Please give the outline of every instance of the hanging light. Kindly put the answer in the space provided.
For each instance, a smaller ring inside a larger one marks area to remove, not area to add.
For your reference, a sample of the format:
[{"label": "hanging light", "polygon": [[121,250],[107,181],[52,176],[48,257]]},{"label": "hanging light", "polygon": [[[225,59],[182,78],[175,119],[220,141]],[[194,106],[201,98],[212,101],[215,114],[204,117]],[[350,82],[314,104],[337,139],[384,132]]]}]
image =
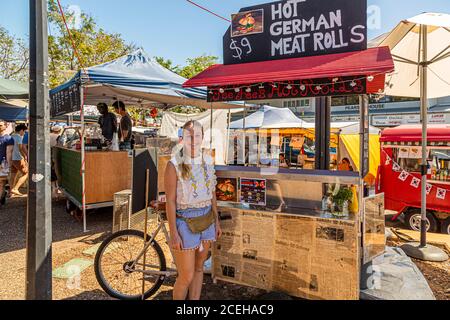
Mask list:
[{"label": "hanging light", "polygon": [[321,85],[317,85],[316,88],[316,90],[322,90],[322,86]]},{"label": "hanging light", "polygon": [[240,91],[240,88],[236,88],[233,90],[237,93],[241,92]]},{"label": "hanging light", "polygon": [[259,87],[259,89],[265,89],[264,85],[263,84],[262,82]]},{"label": "hanging light", "polygon": [[250,93],[252,90],[249,86],[246,90],[247,93]]},{"label": "hanging light", "polygon": [[339,78],[336,77],[335,78],[334,77],[332,81],[334,82],[332,83],[335,83],[339,81]]},{"label": "hanging light", "polygon": [[220,88],[219,91],[222,95],[225,91],[223,88]]},{"label": "hanging light", "polygon": [[291,88],[293,87],[289,84],[286,88],[289,90],[293,89]]},{"label": "hanging light", "polygon": [[371,75],[367,77],[367,79],[370,83],[371,82],[374,80],[374,76]]},{"label": "hanging light", "polygon": [[275,83],[273,83],[272,86],[273,88],[277,88],[277,84]]},{"label": "hanging light", "polygon": [[213,94],[213,90],[210,90],[209,93],[210,94],[212,95]]},{"label": "hanging light", "polygon": [[306,87],[305,85],[300,85],[300,89],[301,91],[305,91]]},{"label": "hanging light", "polygon": [[350,84],[351,87],[355,87],[357,85],[355,81],[352,81]]}]

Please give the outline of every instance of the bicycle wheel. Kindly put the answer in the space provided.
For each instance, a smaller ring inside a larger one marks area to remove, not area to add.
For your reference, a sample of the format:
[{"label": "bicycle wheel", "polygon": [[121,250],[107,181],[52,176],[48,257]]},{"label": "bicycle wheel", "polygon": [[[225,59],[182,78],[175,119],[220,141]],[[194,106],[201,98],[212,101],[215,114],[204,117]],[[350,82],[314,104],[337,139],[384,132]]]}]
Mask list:
[{"label": "bicycle wheel", "polygon": [[[143,270],[143,256],[137,262],[136,259],[143,249],[144,237],[144,233],[136,230],[124,230],[116,233],[112,235],[103,242],[96,254],[94,267],[97,280],[104,291],[112,297],[122,300],[142,300],[142,280],[144,276],[142,272],[137,270]],[[146,254],[146,270],[159,271],[166,271],[166,262],[164,254],[161,248],[157,242],[153,241]],[[165,276],[161,275],[145,275],[145,281],[144,298],[147,299],[156,293],[165,280]]]}]

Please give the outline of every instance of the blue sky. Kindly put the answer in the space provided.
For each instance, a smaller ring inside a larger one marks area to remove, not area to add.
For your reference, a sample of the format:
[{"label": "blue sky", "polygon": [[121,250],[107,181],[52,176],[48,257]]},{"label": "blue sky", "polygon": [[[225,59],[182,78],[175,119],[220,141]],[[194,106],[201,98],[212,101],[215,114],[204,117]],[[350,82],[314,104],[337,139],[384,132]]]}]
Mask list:
[{"label": "blue sky", "polygon": [[[93,16],[101,27],[110,32],[121,33],[126,40],[144,48],[151,56],[161,56],[173,60],[175,64],[184,65],[186,58],[207,54],[222,56],[222,37],[228,26],[227,22],[200,10],[184,0],[62,0],[63,5],[76,5]],[[368,5],[377,5],[381,10],[381,28],[369,30],[369,37],[372,38],[393,28],[401,19],[405,19],[426,11],[450,13],[450,0],[368,0]],[[0,15],[0,24],[18,37],[27,38],[29,33],[28,28],[28,0],[1,0]],[[195,0],[200,4],[228,18],[233,13],[237,12],[241,7],[268,2],[264,0]]]}]

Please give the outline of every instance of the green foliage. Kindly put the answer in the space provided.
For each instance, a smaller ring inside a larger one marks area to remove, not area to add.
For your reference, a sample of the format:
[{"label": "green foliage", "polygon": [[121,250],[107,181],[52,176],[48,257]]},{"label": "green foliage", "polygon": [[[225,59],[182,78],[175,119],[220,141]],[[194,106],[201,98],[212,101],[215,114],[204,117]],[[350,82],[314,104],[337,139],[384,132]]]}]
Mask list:
[{"label": "green foliage", "polygon": [[191,58],[187,59],[187,61],[188,65],[184,67],[179,70],[178,74],[184,77],[185,78],[189,79],[193,77],[202,72],[211,66],[217,63],[218,57],[214,56],[211,56],[204,55],[195,58]]},{"label": "green foliage", "polygon": [[0,26],[0,76],[1,78],[25,82],[28,82],[29,51],[23,40],[17,38],[10,34],[7,30]]},{"label": "green foliage", "polygon": [[[72,46],[72,42],[67,32],[56,1],[54,0],[49,0],[48,5],[48,17],[50,25],[49,44],[49,78],[51,87],[55,87],[70,79],[75,73],[83,67],[88,67],[108,62],[131,52],[137,48],[132,44],[127,44],[120,34],[114,33],[109,33],[99,27],[91,16],[82,12],[80,17],[81,21],[78,29],[72,28],[70,30],[81,60],[80,64]],[[65,7],[64,12],[68,21],[75,19]]]},{"label": "green foliage", "polygon": [[345,201],[351,202],[352,198],[353,198],[353,194],[352,190],[348,187],[341,187],[337,193],[337,194],[332,196],[333,201],[338,207],[342,207],[343,206]]},{"label": "green foliage", "polygon": [[167,69],[173,71],[171,72],[178,73],[179,71],[179,66],[174,66],[172,61],[169,59],[166,60],[165,58],[161,57],[155,57],[155,60],[162,66]]}]

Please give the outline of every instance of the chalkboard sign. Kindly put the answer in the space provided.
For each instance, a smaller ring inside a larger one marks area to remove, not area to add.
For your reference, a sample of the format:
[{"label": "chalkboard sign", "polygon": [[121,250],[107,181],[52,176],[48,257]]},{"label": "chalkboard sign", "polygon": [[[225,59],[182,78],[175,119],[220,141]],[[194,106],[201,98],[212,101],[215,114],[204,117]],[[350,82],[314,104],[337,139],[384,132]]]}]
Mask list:
[{"label": "chalkboard sign", "polygon": [[329,78],[292,81],[277,84],[267,83],[258,86],[247,87],[237,86],[208,87],[207,102],[232,101],[268,100],[295,98],[302,98],[326,96],[338,96],[359,94],[358,95],[367,93],[367,82],[365,77],[339,77],[337,82],[332,82],[337,79]]},{"label": "chalkboard sign", "polygon": [[133,214],[137,213],[144,209],[146,203],[147,177],[146,173],[149,169],[149,183],[148,198],[149,202],[157,200],[158,175],[157,170],[157,160],[156,150],[152,150],[152,154],[148,149],[139,149],[133,151],[134,157],[133,155],[132,190],[132,210]]},{"label": "chalkboard sign", "polygon": [[367,0],[284,0],[241,9],[240,13],[233,15],[231,25],[223,39],[224,64],[234,64],[321,55],[326,54],[339,53],[363,50],[367,49]]},{"label": "chalkboard sign", "polygon": [[51,117],[55,117],[60,116],[79,111],[81,108],[81,103],[80,88],[79,84],[76,83],[71,85],[65,89],[58,92],[50,95],[51,101]]}]

